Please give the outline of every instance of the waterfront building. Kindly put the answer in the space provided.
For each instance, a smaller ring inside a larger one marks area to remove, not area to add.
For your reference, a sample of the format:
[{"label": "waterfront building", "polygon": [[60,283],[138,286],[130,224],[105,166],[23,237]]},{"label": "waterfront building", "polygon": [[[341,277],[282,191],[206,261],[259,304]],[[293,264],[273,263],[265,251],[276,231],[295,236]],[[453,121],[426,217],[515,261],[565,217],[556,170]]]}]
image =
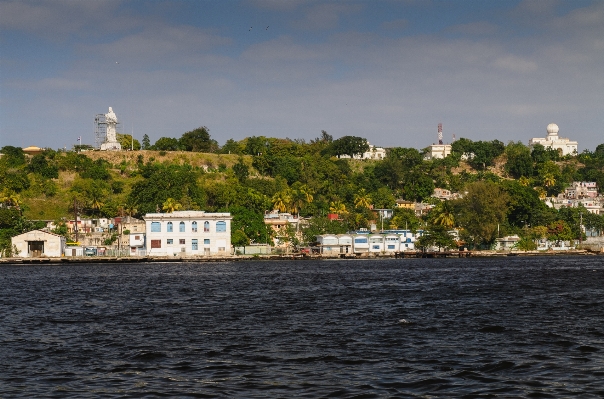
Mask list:
[{"label": "waterfront building", "polygon": [[21,257],[25,258],[36,257],[61,257],[66,243],[65,237],[52,233],[40,230],[34,230],[16,236],[11,238],[11,245],[15,248],[17,253],[13,254],[14,257]]},{"label": "waterfront building", "polygon": [[207,213],[203,211],[175,211],[171,213],[149,213],[144,216],[146,227],[145,240],[146,254],[153,256],[171,256],[182,255],[186,256],[205,255],[228,255],[231,251],[231,213]]},{"label": "waterfront building", "polygon": [[409,230],[386,230],[382,232],[374,234],[366,231],[361,231],[345,234],[325,234],[316,236],[317,247],[319,248],[318,252],[325,255],[368,254],[373,253],[393,254],[397,252],[410,251],[415,251],[415,242],[424,232],[420,230],[415,233]]},{"label": "waterfront building", "polygon": [[538,144],[542,145],[546,148],[550,148],[559,151],[562,156],[572,154],[576,154],[578,151],[578,141],[572,141],[567,138],[558,137],[559,129],[558,125],[551,123],[546,128],[547,133],[547,137],[543,138],[533,138],[529,140],[529,147],[533,147]]}]

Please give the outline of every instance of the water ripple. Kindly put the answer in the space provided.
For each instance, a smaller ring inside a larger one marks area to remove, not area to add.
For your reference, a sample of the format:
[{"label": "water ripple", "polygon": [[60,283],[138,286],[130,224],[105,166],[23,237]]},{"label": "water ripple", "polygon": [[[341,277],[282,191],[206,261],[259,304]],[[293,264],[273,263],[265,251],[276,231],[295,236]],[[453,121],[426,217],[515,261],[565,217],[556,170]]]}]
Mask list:
[{"label": "water ripple", "polygon": [[367,398],[390,397],[604,397],[604,267],[600,258],[549,258],[344,261],[322,262],[275,262],[129,265],[119,264],[1,267],[0,280],[0,397],[238,397],[308,397]]}]

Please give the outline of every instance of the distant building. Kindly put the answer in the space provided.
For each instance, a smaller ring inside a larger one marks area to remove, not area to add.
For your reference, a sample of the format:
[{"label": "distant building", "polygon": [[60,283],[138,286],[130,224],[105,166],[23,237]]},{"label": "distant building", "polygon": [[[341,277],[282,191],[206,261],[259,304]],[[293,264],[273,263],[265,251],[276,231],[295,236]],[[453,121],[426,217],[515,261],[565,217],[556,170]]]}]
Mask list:
[{"label": "distant building", "polygon": [[569,199],[577,199],[596,198],[598,195],[597,182],[573,182],[570,187],[565,189],[565,197]]},{"label": "distant building", "polygon": [[[381,147],[376,147],[368,143],[369,147],[367,151],[362,154],[358,154],[354,156],[354,159],[368,159],[381,160],[386,157],[386,150]],[[340,155],[339,158],[350,158],[350,155]]]},{"label": "distant building", "polygon": [[413,209],[415,208],[415,204],[413,201],[409,201],[402,199],[397,199],[396,202],[396,207],[400,209],[400,208],[409,209]]},{"label": "distant building", "polygon": [[16,236],[11,238],[11,243],[17,250],[18,254],[13,255],[16,257],[61,257],[66,243],[65,237],[52,233],[47,232],[40,230],[34,230]]},{"label": "distant building", "polygon": [[203,211],[176,211],[171,213],[149,213],[144,216],[146,234],[146,255],[166,256],[183,255],[187,256],[204,255],[221,255],[230,254],[231,246],[231,213],[207,213]]},{"label": "distant building", "polygon": [[439,159],[443,159],[450,155],[452,147],[450,144],[433,144],[428,147],[428,150],[424,157],[425,160]]},{"label": "distant building", "polygon": [[559,129],[558,125],[552,123],[547,126],[547,137],[543,138],[533,138],[529,140],[529,147],[533,148],[532,147],[538,144],[542,145],[546,148],[550,148],[559,151],[563,157],[564,155],[575,154],[578,152],[578,141],[572,141],[567,138],[563,138],[558,136]]}]

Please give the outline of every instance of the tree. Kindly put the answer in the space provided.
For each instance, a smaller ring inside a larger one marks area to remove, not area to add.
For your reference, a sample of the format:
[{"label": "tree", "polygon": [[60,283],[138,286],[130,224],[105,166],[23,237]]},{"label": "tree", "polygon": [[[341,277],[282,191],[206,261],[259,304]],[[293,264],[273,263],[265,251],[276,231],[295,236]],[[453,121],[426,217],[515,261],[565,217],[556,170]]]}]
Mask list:
[{"label": "tree", "polygon": [[352,136],[345,136],[339,139],[334,140],[328,148],[331,155],[337,156],[346,155],[353,159],[355,155],[361,155],[369,150],[369,146],[366,139],[360,137]]},{"label": "tree", "polygon": [[[255,212],[244,206],[233,206],[230,210],[232,217],[232,232],[240,231],[248,238],[250,243],[268,243],[270,239],[270,234],[269,229],[264,222],[264,218],[263,214]],[[244,237],[239,233],[232,233],[232,238],[241,239]],[[233,234],[237,234],[234,237]]]},{"label": "tree", "polygon": [[333,214],[344,215],[348,213],[345,204],[340,201],[334,201],[336,202],[331,202],[329,206],[329,212]]},{"label": "tree", "polygon": [[180,149],[179,145],[179,141],[177,139],[168,137],[161,137],[161,138],[157,140],[153,146],[151,148],[152,150],[163,151],[176,151]]},{"label": "tree", "polygon": [[179,147],[185,151],[202,152],[216,152],[218,149],[218,145],[216,141],[211,139],[208,128],[204,126],[198,128],[188,132],[184,133],[179,140]]},{"label": "tree", "polygon": [[116,136],[117,140],[120,144],[122,149],[125,150],[133,149],[134,150],[139,150],[141,149],[141,145],[139,141],[135,139],[133,139],[132,135],[128,134],[121,134],[117,133]]},{"label": "tree", "polygon": [[403,183],[403,197],[407,200],[420,202],[432,195],[434,191],[434,183],[432,179],[418,170],[407,175]]},{"label": "tree", "polygon": [[36,173],[43,177],[50,179],[54,178],[58,178],[58,168],[55,164],[51,165],[43,154],[37,154],[32,157],[29,164],[27,169],[32,173]]},{"label": "tree", "polygon": [[505,151],[507,158],[505,169],[513,178],[530,177],[533,175],[533,158],[532,160],[530,149],[520,142],[510,142],[506,147]]},{"label": "tree", "polygon": [[142,149],[145,150],[149,150],[151,146],[149,136],[146,134],[144,134],[142,141]]},{"label": "tree", "polygon": [[371,204],[371,197],[367,194],[365,189],[361,189],[354,197],[354,202],[355,208],[360,208],[371,209],[372,205]]},{"label": "tree", "polygon": [[244,162],[243,157],[240,156],[237,163],[233,165],[233,171],[236,177],[240,183],[242,183],[246,181],[249,175],[249,168]]},{"label": "tree", "polygon": [[291,209],[292,205],[292,201],[291,190],[288,189],[275,193],[272,199],[273,207],[281,212],[286,212]]},{"label": "tree", "polygon": [[455,223],[454,211],[453,208],[447,200],[441,202],[434,208],[430,212],[430,216],[433,216],[432,223],[436,226],[441,226],[446,229],[451,229],[454,227]]},{"label": "tree", "polygon": [[465,229],[475,242],[486,244],[492,243],[496,237],[497,226],[505,221],[508,209],[508,195],[495,183],[487,181],[480,181],[466,185],[466,193],[462,199],[452,201],[452,205],[457,209],[457,220],[460,226]]},{"label": "tree", "polygon": [[244,152],[244,147],[239,143],[232,139],[228,139],[223,147],[222,147],[220,152],[224,154],[235,154],[242,155]]},{"label": "tree", "polygon": [[422,235],[416,242],[416,246],[424,251],[430,247],[438,247],[439,251],[442,249],[456,248],[457,244],[453,237],[448,233],[447,229],[443,226],[435,225],[426,230]]},{"label": "tree", "polygon": [[162,208],[162,209],[168,213],[172,213],[173,212],[181,209],[182,205],[172,198],[167,198],[165,202],[163,203]]}]

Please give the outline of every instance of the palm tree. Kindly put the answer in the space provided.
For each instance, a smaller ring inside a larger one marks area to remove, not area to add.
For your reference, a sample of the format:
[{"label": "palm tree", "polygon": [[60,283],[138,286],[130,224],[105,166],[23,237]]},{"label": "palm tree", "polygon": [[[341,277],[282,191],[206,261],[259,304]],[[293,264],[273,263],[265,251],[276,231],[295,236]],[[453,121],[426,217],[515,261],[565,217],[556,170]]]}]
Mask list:
[{"label": "palm tree", "polygon": [[274,194],[272,198],[273,207],[281,212],[285,212],[292,208],[292,198],[290,194],[289,190],[284,190]]},{"label": "palm tree", "polygon": [[11,206],[20,209],[21,201],[21,200],[18,194],[17,194],[11,190],[4,190],[0,196],[0,203],[6,204],[7,206]]},{"label": "palm tree", "polygon": [[433,220],[434,224],[437,225],[442,226],[447,229],[450,229],[454,227],[455,221],[453,211],[449,205],[447,201],[443,201],[438,208],[433,210],[439,212]]},{"label": "palm tree", "polygon": [[136,204],[132,202],[127,202],[124,206],[124,210],[128,216],[132,216],[137,213],[137,211]]},{"label": "palm tree", "polygon": [[556,181],[554,176],[550,173],[546,173],[543,178],[543,182],[545,187],[549,188],[555,185]]},{"label": "palm tree", "polygon": [[299,187],[292,190],[292,203],[294,212],[298,214],[300,209],[312,202],[314,198],[310,189],[305,185],[300,185]]},{"label": "palm tree", "polygon": [[331,202],[330,205],[329,209],[330,213],[339,214],[345,214],[349,213],[347,212],[345,204],[340,201],[334,201],[336,202]]},{"label": "palm tree", "polygon": [[95,186],[87,192],[88,198],[88,204],[93,210],[98,215],[100,211],[104,204],[103,199],[104,195],[103,190]]},{"label": "palm tree", "polygon": [[522,186],[526,186],[525,187],[530,185],[530,179],[524,176],[522,176],[519,178],[519,182]]},{"label": "palm tree", "polygon": [[371,209],[371,199],[369,195],[367,194],[365,189],[361,189],[358,194],[355,194],[354,200],[354,204],[356,208],[364,208]]},{"label": "palm tree", "polygon": [[173,212],[181,209],[182,205],[172,198],[168,198],[162,205],[162,209],[168,213],[172,213]]}]

